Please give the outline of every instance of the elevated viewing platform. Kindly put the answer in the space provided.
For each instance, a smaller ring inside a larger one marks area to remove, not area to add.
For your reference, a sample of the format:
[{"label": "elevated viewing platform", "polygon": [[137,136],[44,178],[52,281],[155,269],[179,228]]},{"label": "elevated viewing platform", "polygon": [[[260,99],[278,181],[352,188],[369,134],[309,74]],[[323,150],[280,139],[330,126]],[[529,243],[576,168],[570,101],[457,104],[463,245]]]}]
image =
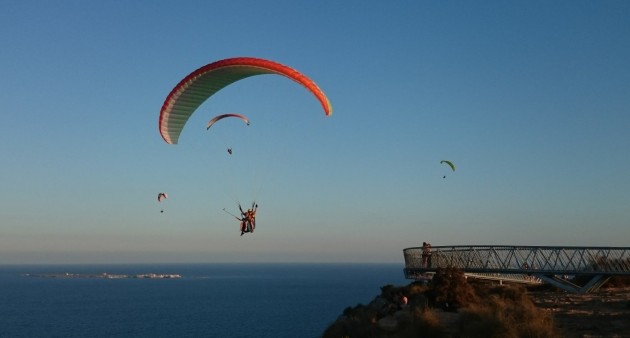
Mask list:
[{"label": "elevated viewing platform", "polygon": [[[416,247],[404,249],[405,268],[404,272],[407,279],[427,279],[440,268],[453,267],[462,270],[468,277],[490,279],[531,284],[548,283],[571,292],[584,293],[595,291],[613,276],[630,276],[630,247],[563,247],[541,246],[471,246],[459,245],[455,246]],[[588,281],[583,285],[578,285],[573,282],[577,276]]]}]

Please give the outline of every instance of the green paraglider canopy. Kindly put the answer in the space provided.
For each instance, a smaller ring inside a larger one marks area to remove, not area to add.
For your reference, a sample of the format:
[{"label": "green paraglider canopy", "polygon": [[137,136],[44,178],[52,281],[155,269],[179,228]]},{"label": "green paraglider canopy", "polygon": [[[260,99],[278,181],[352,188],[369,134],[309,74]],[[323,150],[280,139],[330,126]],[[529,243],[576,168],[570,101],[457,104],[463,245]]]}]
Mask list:
[{"label": "green paraglider canopy", "polygon": [[444,164],[444,163],[451,167],[452,171],[455,171],[455,166],[451,161],[445,160],[443,160],[439,163]]}]

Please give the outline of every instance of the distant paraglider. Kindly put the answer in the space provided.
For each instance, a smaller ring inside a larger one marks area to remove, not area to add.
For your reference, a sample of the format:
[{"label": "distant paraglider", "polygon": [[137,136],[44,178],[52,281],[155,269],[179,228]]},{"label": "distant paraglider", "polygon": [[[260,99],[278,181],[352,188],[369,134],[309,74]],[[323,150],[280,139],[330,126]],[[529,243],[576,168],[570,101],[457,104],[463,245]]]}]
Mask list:
[{"label": "distant paraglider", "polygon": [[[439,163],[442,164],[446,164],[451,168],[454,173],[455,170],[455,166],[451,161],[445,160],[443,160]],[[446,176],[443,176],[443,178],[446,178]]]},{"label": "distant paraglider", "polygon": [[245,116],[240,114],[235,114],[231,113],[229,114],[225,114],[219,115],[211,119],[208,123],[206,127],[207,131],[208,130],[218,121],[228,117],[233,117],[238,118],[242,120],[248,125],[250,125],[250,123],[249,119]]},{"label": "distant paraglider", "polygon": [[177,144],[180,135],[187,121],[200,105],[217,92],[227,86],[233,83],[248,77],[265,74],[275,74],[284,76],[300,84],[312,93],[322,105],[325,115],[329,117],[332,113],[332,106],[323,91],[309,78],[294,69],[276,62],[263,59],[247,57],[225,59],[211,63],[196,70],[187,76],[176,85],[166,98],[160,111],[159,120],[159,131],[164,140],[169,144]]},{"label": "distant paraglider", "polygon": [[[206,127],[207,131],[208,130],[218,121],[228,117],[232,117],[240,119],[244,121],[248,126],[250,125],[250,121],[249,120],[246,116],[239,114],[229,113],[231,114],[225,114],[219,115],[211,119],[208,123]],[[231,147],[227,148],[228,155],[232,155],[232,151],[233,152]]]},{"label": "distant paraglider", "polygon": [[[162,192],[160,193],[159,193],[157,198],[159,203],[160,203],[164,200],[168,198],[168,195],[166,193]],[[164,212],[163,207],[160,212],[162,213]]]}]

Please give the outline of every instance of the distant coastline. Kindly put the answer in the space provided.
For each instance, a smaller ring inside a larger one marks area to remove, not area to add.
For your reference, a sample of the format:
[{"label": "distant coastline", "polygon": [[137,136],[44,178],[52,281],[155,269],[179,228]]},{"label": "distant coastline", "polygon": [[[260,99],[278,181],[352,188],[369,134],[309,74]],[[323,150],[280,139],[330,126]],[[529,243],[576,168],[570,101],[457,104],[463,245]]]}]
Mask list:
[{"label": "distant coastline", "polygon": [[37,274],[33,274],[27,273],[22,276],[28,277],[45,278],[57,278],[66,279],[87,278],[112,279],[171,279],[182,278],[182,275],[178,274],[157,274],[153,273],[141,274],[134,274],[130,275],[126,274],[111,274],[107,273],[95,274],[87,274],[65,273]]}]

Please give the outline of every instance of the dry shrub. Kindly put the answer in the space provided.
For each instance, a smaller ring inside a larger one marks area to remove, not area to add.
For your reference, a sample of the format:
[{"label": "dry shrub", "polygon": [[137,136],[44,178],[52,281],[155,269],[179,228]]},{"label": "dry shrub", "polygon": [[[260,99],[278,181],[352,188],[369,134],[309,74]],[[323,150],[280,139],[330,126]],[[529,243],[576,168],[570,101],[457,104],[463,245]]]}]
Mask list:
[{"label": "dry shrub", "polygon": [[323,336],[325,338],[356,337],[365,337],[367,338],[378,337],[374,324],[376,323],[378,316],[376,309],[360,304],[354,307],[347,307],[344,311],[342,316],[325,330]]},{"label": "dry shrub", "polygon": [[472,305],[462,310],[457,324],[457,331],[461,337],[478,338],[504,338],[519,337],[510,332],[510,326],[503,317],[501,312],[495,312],[492,308],[483,306],[476,304],[477,305]]},{"label": "dry shrub", "polygon": [[442,328],[440,322],[440,320],[434,311],[430,309],[424,309],[416,308],[412,310],[412,321],[415,332],[420,333],[424,333],[428,337],[437,337],[441,336]]},{"label": "dry shrub", "polygon": [[438,269],[431,282],[431,295],[435,305],[450,311],[456,311],[456,310],[478,302],[478,298],[474,288],[468,283],[462,270],[450,267]]},{"label": "dry shrub", "polygon": [[356,309],[348,308],[344,311],[344,316],[336,321],[325,330],[322,336],[324,338],[357,337],[376,338],[378,337],[376,329],[374,325],[376,318],[375,313],[364,306],[360,305],[355,308]]},{"label": "dry shrub", "polygon": [[[609,280],[601,287],[605,288],[624,288],[630,286],[630,276],[611,276]],[[587,284],[594,277],[589,275],[581,275],[577,276],[570,280],[574,284],[579,286],[583,286]]]},{"label": "dry shrub", "polygon": [[630,276],[612,276],[609,280],[604,286],[614,288],[624,288],[630,286]]},{"label": "dry shrub", "polygon": [[353,321],[367,323],[372,323],[376,322],[378,314],[376,310],[370,307],[360,304],[353,308],[349,307],[344,310],[344,315],[348,320]]},{"label": "dry shrub", "polygon": [[428,308],[428,301],[426,293],[429,289],[428,285],[417,283],[412,283],[406,287],[406,289],[401,293],[407,296],[410,307],[418,307],[422,309]]},{"label": "dry shrub", "polygon": [[390,296],[397,292],[398,292],[399,287],[389,284],[388,284],[381,287],[381,296],[386,297]]},{"label": "dry shrub", "polygon": [[445,336],[436,313],[432,310],[422,310],[419,308],[411,309],[411,322],[406,325],[402,325],[396,332],[387,333],[381,331],[379,337],[386,338],[440,338]]},{"label": "dry shrub", "polygon": [[429,288],[426,284],[414,282],[407,286],[405,292],[408,296],[411,296],[419,294],[424,294]]},{"label": "dry shrub", "polygon": [[461,315],[458,322],[458,332],[463,337],[507,337],[534,337],[543,338],[560,337],[554,328],[552,315],[536,307],[522,287],[498,287],[482,291],[483,295],[480,302],[469,306],[461,311]]}]

